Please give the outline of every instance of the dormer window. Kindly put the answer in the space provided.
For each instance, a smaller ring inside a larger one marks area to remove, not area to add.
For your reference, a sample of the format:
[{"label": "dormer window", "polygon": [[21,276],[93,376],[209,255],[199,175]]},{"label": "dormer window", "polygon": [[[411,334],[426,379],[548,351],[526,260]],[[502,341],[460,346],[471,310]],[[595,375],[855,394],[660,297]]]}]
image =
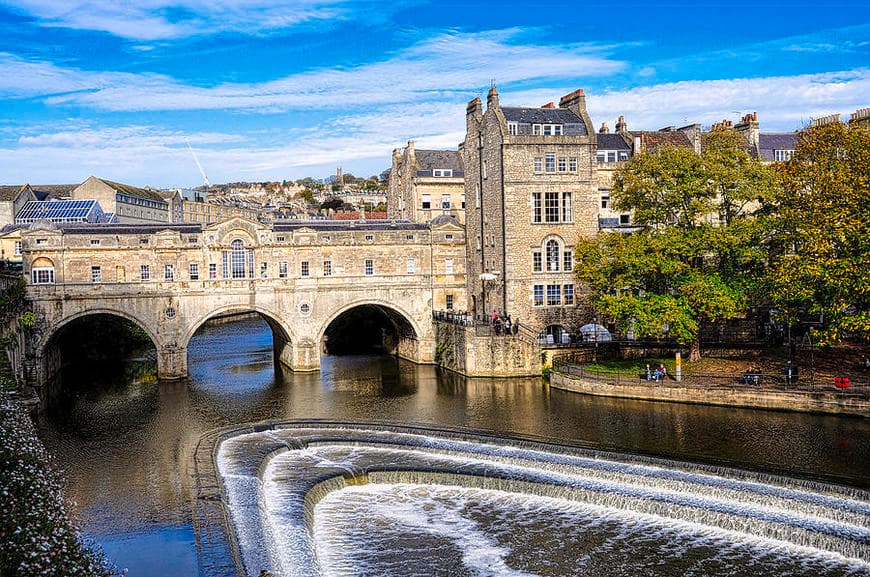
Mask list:
[{"label": "dormer window", "polygon": [[790,160],[794,154],[794,150],[782,149],[775,149],[774,152],[774,160],[778,162],[786,162]]},{"label": "dormer window", "polygon": [[436,177],[452,177],[453,175],[453,170],[451,169],[434,169],[433,172],[433,176]]},{"label": "dormer window", "polygon": [[512,121],[507,123],[509,135],[517,135],[518,133],[518,123],[516,122],[512,122]]},{"label": "dormer window", "polygon": [[563,135],[563,126],[560,124],[532,124],[532,135],[543,135],[547,136],[554,135]]}]

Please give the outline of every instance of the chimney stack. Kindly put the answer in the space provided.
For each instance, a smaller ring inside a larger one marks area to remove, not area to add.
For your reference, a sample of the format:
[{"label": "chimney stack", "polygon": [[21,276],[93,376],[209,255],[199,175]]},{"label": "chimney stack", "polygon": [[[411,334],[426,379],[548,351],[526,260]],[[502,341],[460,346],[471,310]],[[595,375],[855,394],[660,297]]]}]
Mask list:
[{"label": "chimney stack", "polygon": [[624,134],[628,132],[627,124],[625,120],[623,115],[620,115],[615,126],[616,132],[619,134]]},{"label": "chimney stack", "polygon": [[498,92],[495,86],[492,86],[488,92],[487,101],[487,109],[499,107],[499,103]]},{"label": "chimney stack", "polygon": [[602,122],[599,132],[601,134],[609,134],[609,129],[606,122]]}]

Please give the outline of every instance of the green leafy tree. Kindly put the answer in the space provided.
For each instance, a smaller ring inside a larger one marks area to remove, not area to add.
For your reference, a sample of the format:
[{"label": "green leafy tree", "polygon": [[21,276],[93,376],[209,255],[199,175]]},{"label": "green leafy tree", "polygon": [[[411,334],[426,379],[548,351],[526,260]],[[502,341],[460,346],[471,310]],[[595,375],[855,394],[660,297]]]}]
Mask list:
[{"label": "green leafy tree", "polygon": [[640,338],[671,338],[690,347],[690,360],[700,359],[700,330],[705,325],[737,317],[742,314],[764,268],[763,227],[752,215],[764,203],[768,188],[773,181],[768,171],[742,148],[740,139],[722,127],[706,136],[704,154],[698,155],[688,148],[665,147],[636,155],[615,174],[612,193],[617,210],[633,211],[634,221],[642,230],[630,235],[616,233],[604,234],[595,239],[580,239],[577,244],[577,272],[579,280],[592,288],[592,305],[603,315],[615,320],[623,331],[631,331]]},{"label": "green leafy tree", "polygon": [[799,135],[798,144],[793,158],[781,167],[782,187],[771,215],[771,263],[766,280],[772,303],[781,310],[786,322],[794,324],[800,312],[822,313],[826,322],[818,335],[820,344],[833,344],[851,335],[870,341],[870,202],[870,128],[835,122],[804,129]]}]

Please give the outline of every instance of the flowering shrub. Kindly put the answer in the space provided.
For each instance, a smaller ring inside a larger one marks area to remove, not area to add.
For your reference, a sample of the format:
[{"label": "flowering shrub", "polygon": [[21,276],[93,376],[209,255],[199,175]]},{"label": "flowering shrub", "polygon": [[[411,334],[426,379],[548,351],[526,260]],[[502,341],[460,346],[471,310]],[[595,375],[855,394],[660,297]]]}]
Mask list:
[{"label": "flowering shrub", "polygon": [[37,576],[110,576],[118,573],[101,552],[85,544],[67,515],[58,474],[51,464],[51,458],[38,438],[33,423],[25,411],[0,391],[0,575]]}]

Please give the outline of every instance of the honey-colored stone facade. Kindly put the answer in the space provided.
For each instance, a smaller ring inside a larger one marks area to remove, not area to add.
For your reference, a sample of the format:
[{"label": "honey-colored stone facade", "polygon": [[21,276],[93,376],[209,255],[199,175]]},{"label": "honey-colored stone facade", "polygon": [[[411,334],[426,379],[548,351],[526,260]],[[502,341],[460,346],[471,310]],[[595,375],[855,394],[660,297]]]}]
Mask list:
[{"label": "honey-colored stone facade", "polygon": [[405,219],[420,223],[428,222],[441,215],[451,216],[462,225],[465,221],[465,196],[464,178],[461,165],[456,151],[442,151],[416,150],[414,142],[410,140],[405,149],[394,149],[387,189],[388,218]]},{"label": "honey-colored stone facade", "polygon": [[[595,155],[596,137],[586,110],[584,93],[578,91],[563,98],[558,109],[550,105],[539,109],[513,109],[512,114],[538,114],[543,118],[568,118],[579,127],[572,132],[559,128],[560,134],[544,134],[545,128],[535,128],[541,134],[523,133],[524,128],[511,127],[500,104],[497,91],[493,88],[489,94],[485,112],[479,99],[472,100],[467,107],[467,135],[461,148],[466,178],[466,215],[468,246],[468,278],[469,310],[488,317],[495,309],[540,332],[555,324],[564,331],[573,332],[586,321],[588,313],[577,303],[583,301],[573,275],[573,249],[576,238],[594,236],[598,230],[598,187]],[[556,261],[548,264],[547,243],[552,240],[558,245]],[[573,299],[566,297],[566,287],[573,290]],[[540,254],[540,267],[535,266],[535,253]],[[548,213],[547,201],[557,200]],[[550,157],[556,165],[548,164]]]},{"label": "honey-colored stone facade", "polygon": [[[273,329],[276,356],[293,370],[317,370],[326,327],[342,313],[361,305],[376,305],[397,325],[399,355],[420,362],[434,362],[435,348],[432,313],[451,296],[456,302],[465,302],[465,231],[455,224],[425,225],[393,222],[307,223],[268,226],[240,218],[213,225],[175,225],[140,227],[114,225],[57,227],[40,223],[23,233],[24,271],[30,282],[26,293],[40,322],[39,339],[34,345],[37,360],[51,356],[51,336],[72,319],[95,313],[114,314],[134,321],[150,335],[158,351],[158,374],[165,379],[186,376],[186,344],[200,326],[209,319],[225,313],[251,311],[261,313]],[[44,368],[34,379],[38,384],[47,380]]]}]

